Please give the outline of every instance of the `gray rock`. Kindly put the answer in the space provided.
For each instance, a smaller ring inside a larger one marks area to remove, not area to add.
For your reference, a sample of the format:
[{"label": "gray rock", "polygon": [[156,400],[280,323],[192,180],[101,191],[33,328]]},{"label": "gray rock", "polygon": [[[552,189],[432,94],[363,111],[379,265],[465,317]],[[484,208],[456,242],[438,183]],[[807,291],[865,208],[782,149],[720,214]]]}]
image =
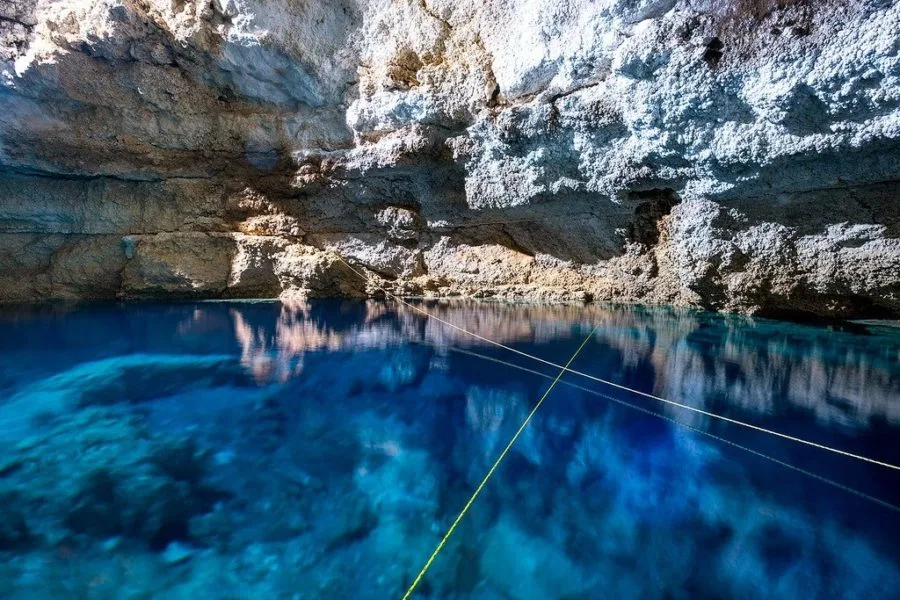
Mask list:
[{"label": "gray rock", "polygon": [[[801,312],[836,316],[900,314],[900,219],[896,182],[900,177],[899,6],[878,0],[826,3],[811,10],[804,3],[778,2],[540,0],[533,3],[346,0],[297,4],[288,0],[154,3],[15,0],[0,12],[0,302],[25,302],[55,298],[295,296],[374,295],[384,286],[405,294],[580,302],[592,299],[666,303],[754,313]],[[339,262],[336,252],[354,263],[366,281]]]}]

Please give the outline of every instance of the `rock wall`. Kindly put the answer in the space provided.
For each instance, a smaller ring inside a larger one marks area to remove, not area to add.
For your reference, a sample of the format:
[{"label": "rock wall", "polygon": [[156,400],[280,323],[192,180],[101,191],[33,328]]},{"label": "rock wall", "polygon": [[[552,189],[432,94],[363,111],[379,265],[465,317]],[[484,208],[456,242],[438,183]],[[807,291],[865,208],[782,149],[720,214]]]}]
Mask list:
[{"label": "rock wall", "polygon": [[31,302],[52,299],[367,295],[383,287],[402,294],[563,301],[610,300],[676,304],[764,314],[900,315],[900,3],[880,0],[490,0],[6,0],[0,14],[0,302]]}]

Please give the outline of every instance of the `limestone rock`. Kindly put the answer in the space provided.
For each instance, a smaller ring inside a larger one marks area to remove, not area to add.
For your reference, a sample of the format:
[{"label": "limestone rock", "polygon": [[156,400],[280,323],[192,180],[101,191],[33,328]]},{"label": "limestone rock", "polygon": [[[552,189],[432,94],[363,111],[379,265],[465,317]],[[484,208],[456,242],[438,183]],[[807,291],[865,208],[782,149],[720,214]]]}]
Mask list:
[{"label": "limestone rock", "polygon": [[124,266],[122,290],[126,296],[134,298],[161,296],[187,296],[218,295],[226,290],[235,246],[231,236],[199,233],[193,234],[160,233],[152,236],[133,236],[123,240],[123,246],[133,244],[133,255]]},{"label": "limestone rock", "polygon": [[375,218],[378,224],[386,228],[389,237],[396,240],[408,240],[417,239],[419,230],[422,228],[421,220],[417,213],[406,208],[390,206],[376,213]]},{"label": "limestone rock", "polygon": [[0,511],[5,523],[0,542],[6,544],[21,543],[24,537],[33,537],[48,545],[54,545],[76,534],[83,534],[101,540],[114,536],[123,536],[150,544],[167,543],[168,537],[186,531],[189,518],[208,510],[215,495],[202,488],[206,458],[185,440],[150,433],[137,419],[103,408],[85,409],[46,432],[12,448],[4,447],[4,455],[18,457],[18,466],[0,480],[0,495],[5,501]]},{"label": "limestone rock", "polygon": [[586,593],[585,577],[582,570],[565,555],[546,541],[530,535],[505,516],[485,535],[484,546],[481,563],[481,569],[486,579],[493,587],[507,591],[510,597],[520,600],[556,597],[554,598],[577,597]]},{"label": "limestone rock", "polygon": [[292,245],[279,258],[275,266],[275,272],[286,291],[297,290],[304,297],[321,297],[362,296],[366,282],[342,260],[333,253],[322,252],[312,247]]},{"label": "limestone rock", "polygon": [[196,549],[177,541],[173,541],[168,544],[162,554],[162,561],[168,565],[180,564],[189,560],[196,554]]},{"label": "limestone rock", "polygon": [[0,418],[8,425],[4,432],[9,436],[24,436],[43,422],[52,422],[56,418],[78,407],[112,405],[123,401],[140,402],[179,392],[206,386],[245,385],[247,381],[233,358],[226,356],[205,356],[187,357],[147,354],[132,354],[88,362],[34,383],[5,400],[0,406]]},{"label": "limestone rock", "polygon": [[237,251],[233,260],[228,282],[228,296],[265,297],[277,296],[281,289],[281,285],[275,273],[276,258],[284,252],[288,244],[282,238],[267,236],[256,236],[236,234],[235,239]]},{"label": "limestone rock", "polygon": [[[58,298],[102,298],[362,295],[387,287],[400,293],[562,301],[610,300],[670,303],[755,313],[800,312],[831,316],[883,315],[900,313],[900,216],[897,182],[900,177],[900,5],[876,0],[819,3],[733,0],[454,2],[448,0],[226,1],[100,0],[15,0],[0,7],[0,302],[25,302]],[[364,270],[365,283],[334,259],[336,252]]]}]

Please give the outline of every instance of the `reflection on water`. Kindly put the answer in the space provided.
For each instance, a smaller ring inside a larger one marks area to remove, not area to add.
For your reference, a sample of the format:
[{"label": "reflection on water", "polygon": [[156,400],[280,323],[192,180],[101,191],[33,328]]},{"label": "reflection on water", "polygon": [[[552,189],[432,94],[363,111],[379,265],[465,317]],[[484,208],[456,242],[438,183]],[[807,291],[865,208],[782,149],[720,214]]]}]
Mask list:
[{"label": "reflection on water", "polygon": [[[595,305],[587,307],[457,303],[435,303],[422,306],[443,321],[502,344],[544,344],[577,336],[573,324],[585,329],[600,324],[595,341],[609,353],[608,378],[666,398],[677,398],[697,408],[773,413],[793,407],[810,411],[819,419],[852,427],[878,419],[900,423],[900,387],[900,343],[880,344],[863,335],[741,317],[724,317],[676,309],[649,309]],[[314,318],[308,303],[281,305],[278,317],[252,327],[239,309],[230,309],[236,337],[243,349],[242,362],[263,377],[277,377],[281,382],[296,372],[305,351],[374,348],[422,342],[440,349],[491,345],[403,306],[369,302],[345,310],[358,312],[359,322],[349,325]],[[565,355],[542,357],[562,364]],[[185,329],[204,320],[202,311]],[[696,420],[696,412],[685,415]]]},{"label": "reflection on water", "polygon": [[[553,368],[483,342],[407,308],[379,302],[268,303],[259,302],[53,309],[0,313],[0,598],[399,598],[469,495],[549,383],[545,378],[495,362],[500,359],[554,377]],[[900,504],[897,473],[781,440],[569,375],[555,389],[431,569],[418,597],[528,600],[550,598],[889,598],[900,588],[900,514],[717,440],[724,438],[894,504]],[[604,306],[574,307],[430,302],[421,306],[449,323],[555,363],[564,363],[593,326],[600,326],[573,368],[679,402],[896,464],[900,462],[900,330],[874,325],[839,330],[678,310]],[[690,426],[686,428],[593,395],[591,389]]]}]

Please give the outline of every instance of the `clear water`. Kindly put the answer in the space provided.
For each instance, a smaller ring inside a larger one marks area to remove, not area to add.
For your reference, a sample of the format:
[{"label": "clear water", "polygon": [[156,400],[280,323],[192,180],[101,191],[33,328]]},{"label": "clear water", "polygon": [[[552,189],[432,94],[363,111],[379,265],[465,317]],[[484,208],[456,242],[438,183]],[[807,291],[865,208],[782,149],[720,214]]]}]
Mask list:
[{"label": "clear water", "polygon": [[[322,302],[291,306],[274,303],[213,303],[9,311],[0,314],[0,598],[230,598],[399,598],[507,440],[548,385],[554,369],[466,337],[453,329],[384,303]],[[785,441],[566,375],[475,503],[419,587],[417,597],[533,600],[599,598],[896,598],[900,589],[900,513],[859,494],[900,506],[900,473]],[[817,327],[660,309],[544,307],[486,304],[432,304],[428,309],[461,326],[553,362],[564,363],[595,324],[600,326],[573,368],[684,403],[897,465],[900,461],[900,329],[885,325]],[[780,463],[807,470],[856,492],[811,477]]]}]

